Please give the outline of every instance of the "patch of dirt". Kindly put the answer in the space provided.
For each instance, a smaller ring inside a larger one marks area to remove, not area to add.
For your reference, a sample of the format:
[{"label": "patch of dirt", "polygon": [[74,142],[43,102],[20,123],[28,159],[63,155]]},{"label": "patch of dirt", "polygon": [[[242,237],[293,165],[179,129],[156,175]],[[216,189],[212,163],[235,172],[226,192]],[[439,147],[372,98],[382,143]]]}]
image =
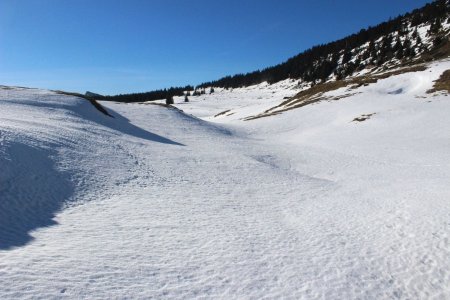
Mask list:
[{"label": "patch of dirt", "polygon": [[215,115],[214,116],[214,117],[218,117],[222,115],[224,115],[231,111],[232,110],[227,110],[223,111]]},{"label": "patch of dirt", "polygon": [[369,114],[364,114],[359,117],[354,118],[352,121],[353,122],[362,122],[367,120],[371,118],[371,116],[375,115],[377,113],[373,113]]},{"label": "patch of dirt", "polygon": [[433,93],[441,91],[443,91],[447,93],[450,93],[450,70],[446,70],[441,74],[440,78],[434,81],[434,85],[432,89],[428,90],[427,93]]}]

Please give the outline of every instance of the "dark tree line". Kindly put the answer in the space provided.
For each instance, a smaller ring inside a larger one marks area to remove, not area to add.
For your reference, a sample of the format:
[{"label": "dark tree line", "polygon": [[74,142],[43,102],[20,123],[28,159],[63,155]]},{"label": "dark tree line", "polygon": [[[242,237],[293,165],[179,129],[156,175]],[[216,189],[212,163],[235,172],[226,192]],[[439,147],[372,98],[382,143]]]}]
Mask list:
[{"label": "dark tree line", "polygon": [[101,100],[122,102],[132,103],[130,102],[138,102],[151,101],[163,99],[173,98],[173,96],[183,96],[185,91],[193,91],[194,87],[189,85],[184,87],[172,87],[168,89],[163,89],[147,92],[141,93],[123,94],[112,96],[103,96],[96,99]]}]

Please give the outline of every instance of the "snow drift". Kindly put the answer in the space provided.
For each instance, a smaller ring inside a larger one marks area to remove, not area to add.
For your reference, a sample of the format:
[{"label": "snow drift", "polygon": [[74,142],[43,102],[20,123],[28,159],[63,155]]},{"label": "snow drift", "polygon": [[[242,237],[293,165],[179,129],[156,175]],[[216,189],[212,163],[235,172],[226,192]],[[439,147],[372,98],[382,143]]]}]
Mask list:
[{"label": "snow drift", "polygon": [[[31,89],[2,87],[0,99],[1,112],[1,131],[0,184],[1,191],[0,214],[0,249],[5,249],[26,244],[31,238],[28,232],[36,228],[55,224],[54,214],[77,197],[74,193],[82,194],[90,190],[101,190],[109,180],[101,181],[100,177],[106,174],[97,174],[95,166],[102,165],[101,159],[121,159],[120,155],[111,158],[111,154],[98,150],[107,147],[113,147],[115,135],[123,134],[146,140],[176,145],[180,144],[130,124],[126,118],[112,112],[113,118],[104,115],[83,98],[63,96],[58,93]],[[102,152],[108,157],[101,157]]]}]

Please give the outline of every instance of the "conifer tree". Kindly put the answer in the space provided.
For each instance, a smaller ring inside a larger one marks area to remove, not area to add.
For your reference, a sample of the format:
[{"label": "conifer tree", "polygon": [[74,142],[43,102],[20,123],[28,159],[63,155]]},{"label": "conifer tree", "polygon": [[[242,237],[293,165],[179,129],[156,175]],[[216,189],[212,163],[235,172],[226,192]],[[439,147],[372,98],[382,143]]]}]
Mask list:
[{"label": "conifer tree", "polygon": [[377,51],[374,40],[371,40],[369,43],[367,51],[368,51],[369,55],[370,59],[371,57],[372,63],[377,57]]},{"label": "conifer tree", "polygon": [[406,39],[403,44],[403,53],[405,57],[411,57],[415,55],[415,52],[413,48],[412,47],[411,41],[408,39]]},{"label": "conifer tree", "polygon": [[395,52],[397,52],[402,49],[403,45],[402,47],[402,43],[400,37],[397,37],[396,42],[394,45],[393,50]]},{"label": "conifer tree", "polygon": [[396,58],[400,60],[404,58],[404,53],[403,46],[399,46],[401,47],[397,50],[396,54]]},{"label": "conifer tree", "polygon": [[436,18],[431,24],[428,33],[429,35],[434,34],[435,34],[439,33],[442,28],[442,26],[440,18]]},{"label": "conifer tree", "polygon": [[173,96],[169,95],[166,97],[166,105],[170,105],[175,103],[174,102]]},{"label": "conifer tree", "polygon": [[351,60],[352,56],[351,50],[348,48],[347,47],[344,51],[342,62],[342,64],[348,63]]},{"label": "conifer tree", "polygon": [[416,40],[416,47],[422,44],[422,40],[420,36],[421,35],[417,35]]}]

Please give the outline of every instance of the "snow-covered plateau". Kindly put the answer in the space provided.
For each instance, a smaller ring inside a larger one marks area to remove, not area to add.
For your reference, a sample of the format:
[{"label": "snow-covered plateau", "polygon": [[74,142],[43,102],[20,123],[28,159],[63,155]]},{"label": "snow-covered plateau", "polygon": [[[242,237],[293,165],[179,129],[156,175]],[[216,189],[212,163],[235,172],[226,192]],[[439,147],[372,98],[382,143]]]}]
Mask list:
[{"label": "snow-covered plateau", "polygon": [[[104,115],[85,99],[45,90],[0,86],[0,299],[47,299],[70,298],[95,299],[153,298],[158,299],[387,299],[450,299],[450,98],[445,92],[429,92],[435,82],[450,66],[449,59],[428,64],[424,70],[405,72],[358,86],[346,86],[324,92],[318,101],[293,109],[275,108],[299,92],[298,82],[286,81],[271,85],[266,84],[231,90],[215,89],[215,93],[192,97],[185,103],[183,98],[175,98],[175,108],[145,102],[130,104],[101,102],[111,116]],[[260,115],[269,110],[275,114]]]}]

